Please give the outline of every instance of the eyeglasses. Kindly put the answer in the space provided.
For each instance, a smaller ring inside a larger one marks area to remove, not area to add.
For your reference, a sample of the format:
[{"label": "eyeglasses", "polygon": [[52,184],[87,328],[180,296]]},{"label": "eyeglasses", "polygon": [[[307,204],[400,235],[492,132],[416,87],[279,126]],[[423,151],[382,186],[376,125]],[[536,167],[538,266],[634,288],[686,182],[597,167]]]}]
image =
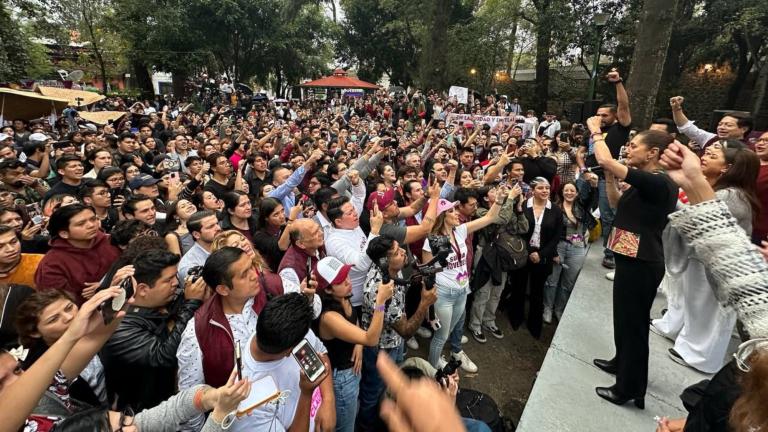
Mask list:
[{"label": "eyeglasses", "polygon": [[768,143],[768,138],[760,138],[756,140],[756,143]]}]

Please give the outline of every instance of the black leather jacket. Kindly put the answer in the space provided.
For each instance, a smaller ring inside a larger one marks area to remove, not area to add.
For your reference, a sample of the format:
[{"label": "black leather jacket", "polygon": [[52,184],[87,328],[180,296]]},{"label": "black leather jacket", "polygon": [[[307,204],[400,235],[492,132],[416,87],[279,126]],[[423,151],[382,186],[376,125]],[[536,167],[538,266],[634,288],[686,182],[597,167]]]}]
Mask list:
[{"label": "black leather jacket", "polygon": [[203,301],[197,300],[184,300],[174,314],[170,314],[153,309],[132,306],[116,331],[102,349],[100,356],[105,369],[106,382],[109,393],[110,405],[116,403],[119,410],[129,406],[137,412],[157,405],[175,393],[175,387],[177,363],[176,352],[186,325]]}]

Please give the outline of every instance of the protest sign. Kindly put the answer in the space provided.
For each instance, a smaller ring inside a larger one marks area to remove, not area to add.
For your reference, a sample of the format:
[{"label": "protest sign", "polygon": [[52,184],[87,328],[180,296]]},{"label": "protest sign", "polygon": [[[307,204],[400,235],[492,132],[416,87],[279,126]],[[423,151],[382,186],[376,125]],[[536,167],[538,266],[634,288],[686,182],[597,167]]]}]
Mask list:
[{"label": "protest sign", "polygon": [[449,90],[449,98],[455,97],[459,103],[468,104],[468,88],[455,86],[451,86]]}]

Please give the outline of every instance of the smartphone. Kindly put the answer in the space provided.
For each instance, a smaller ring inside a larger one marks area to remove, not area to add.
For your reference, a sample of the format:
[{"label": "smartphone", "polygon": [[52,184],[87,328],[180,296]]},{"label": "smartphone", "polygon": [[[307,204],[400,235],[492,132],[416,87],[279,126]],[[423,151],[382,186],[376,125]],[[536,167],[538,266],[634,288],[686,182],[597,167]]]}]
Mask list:
[{"label": "smartphone", "polygon": [[133,297],[134,293],[133,283],[131,277],[126,277],[121,282],[119,286],[121,290],[120,294],[112,299],[106,300],[99,306],[105,325],[109,325],[115,318],[118,312],[126,308],[128,304],[128,300]]},{"label": "smartphone", "polygon": [[310,382],[315,382],[325,371],[325,367],[319,356],[314,350],[306,339],[304,339],[292,350],[292,354],[300,366],[304,374],[306,375]]},{"label": "smartphone", "polygon": [[37,225],[41,224],[43,220],[42,215],[42,211],[39,203],[33,203],[25,206],[26,212],[33,224]]},{"label": "smartphone", "polygon": [[311,257],[307,257],[306,267],[306,271],[307,285],[309,285],[309,282],[311,278],[312,272],[312,261]]},{"label": "smartphone", "polygon": [[476,172],[475,176],[477,181],[483,181],[485,174],[484,176],[484,171],[481,169]]},{"label": "smartphone", "polygon": [[514,154],[517,150],[517,145],[515,144],[511,144],[509,145],[508,145],[506,150],[507,152],[507,154]]},{"label": "smartphone", "polygon": [[238,380],[242,380],[242,361],[241,348],[239,342],[239,340],[235,340],[235,361],[237,370],[237,374]]}]

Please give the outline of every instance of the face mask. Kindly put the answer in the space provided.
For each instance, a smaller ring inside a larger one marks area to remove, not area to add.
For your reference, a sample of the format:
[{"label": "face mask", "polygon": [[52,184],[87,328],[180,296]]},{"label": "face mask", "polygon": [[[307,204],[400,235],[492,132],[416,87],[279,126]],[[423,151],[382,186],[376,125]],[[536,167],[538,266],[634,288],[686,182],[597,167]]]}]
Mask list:
[{"label": "face mask", "polygon": [[357,136],[355,135],[351,135],[350,137],[351,141],[355,141],[357,140]]}]

